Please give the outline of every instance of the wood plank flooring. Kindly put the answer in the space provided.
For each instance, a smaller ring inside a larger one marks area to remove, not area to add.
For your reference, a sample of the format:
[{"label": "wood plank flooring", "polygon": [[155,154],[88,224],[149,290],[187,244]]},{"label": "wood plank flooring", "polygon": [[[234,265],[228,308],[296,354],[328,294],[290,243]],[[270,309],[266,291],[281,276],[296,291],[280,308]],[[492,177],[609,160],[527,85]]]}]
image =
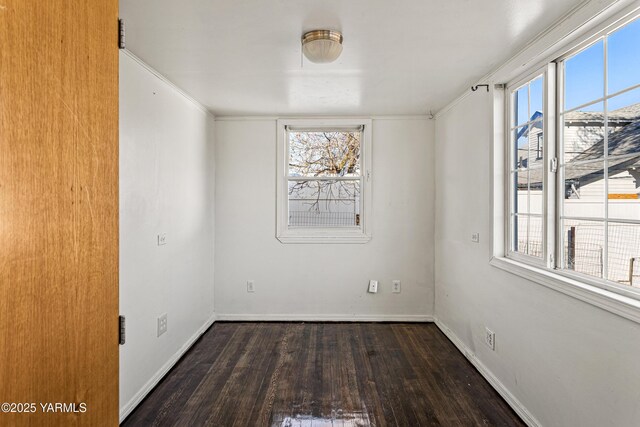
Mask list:
[{"label": "wood plank flooring", "polygon": [[227,323],[221,322],[209,329],[156,388],[124,422],[122,426],[269,426],[292,427],[418,426],[524,426],[523,422],[434,324],[348,323]]}]

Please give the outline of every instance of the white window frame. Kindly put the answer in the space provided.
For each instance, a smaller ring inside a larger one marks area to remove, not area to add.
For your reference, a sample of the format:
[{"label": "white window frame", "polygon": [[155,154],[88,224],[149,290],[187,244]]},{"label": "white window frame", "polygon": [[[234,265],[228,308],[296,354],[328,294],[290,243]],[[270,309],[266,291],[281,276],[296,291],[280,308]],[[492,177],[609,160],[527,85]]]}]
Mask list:
[{"label": "white window frame", "polygon": [[[276,238],[283,243],[366,243],[371,240],[371,201],[371,156],[372,134],[372,120],[363,118],[324,118],[320,119],[277,119],[277,151]],[[351,227],[328,227],[324,228],[314,227],[289,227],[288,222],[289,211],[288,206],[289,199],[288,194],[288,166],[289,150],[287,134],[289,128],[314,130],[319,129],[335,130],[356,128],[363,127],[361,140],[360,163],[361,174],[360,203],[361,220],[359,226]]]},{"label": "white window frame", "polygon": [[[493,90],[493,116],[491,132],[493,140],[491,158],[492,181],[491,202],[493,216],[490,265],[496,267],[633,321],[640,324],[640,291],[603,279],[594,278],[580,273],[561,269],[562,257],[554,254],[562,254],[562,240],[557,229],[561,223],[562,199],[564,192],[564,185],[557,173],[552,173],[549,164],[552,159],[559,159],[562,152],[561,141],[562,123],[556,119],[562,98],[562,90],[555,90],[562,85],[562,68],[557,63],[590,45],[605,34],[609,34],[630,22],[640,17],[640,7],[636,4],[612,14],[609,18],[601,19],[586,32],[581,28],[582,36],[572,38],[570,43],[558,42],[553,50],[537,59],[536,65],[506,85],[496,84]],[[527,82],[541,72],[545,67],[552,67],[555,77],[546,79],[545,95],[555,105],[545,111],[544,154],[549,156],[545,159],[547,170],[545,177],[551,184],[544,183],[547,192],[554,192],[545,197],[544,219],[547,224],[544,232],[547,239],[545,247],[549,251],[542,262],[532,262],[532,258],[510,252],[510,170],[511,106],[510,89]]]},{"label": "white window frame", "polygon": [[[504,246],[507,257],[523,262],[542,267],[552,268],[555,239],[555,173],[552,169],[553,157],[543,155],[543,207],[541,216],[543,227],[543,256],[539,258],[517,252],[512,249],[513,236],[512,217],[513,208],[512,203],[516,196],[512,192],[513,188],[511,162],[514,157],[512,135],[512,124],[515,123],[513,99],[512,93],[539,77],[543,76],[543,153],[555,153],[555,92],[556,70],[554,62],[541,67],[510,83],[506,88],[505,126],[505,151],[506,155],[505,168],[505,206],[507,210],[505,214],[505,239]],[[531,101],[529,96],[529,106]]]},{"label": "white window frame", "polygon": [[[607,280],[608,234],[605,228],[604,243],[607,248],[605,252],[603,277],[599,278],[578,272],[574,272],[562,268],[564,260],[563,236],[558,235],[556,251],[559,255],[556,261],[557,272],[567,277],[572,277],[594,286],[616,293],[640,300],[640,289],[633,289],[623,285]],[[600,40],[634,20],[640,19],[640,13],[636,12],[625,17],[597,32],[560,56],[555,60],[558,64],[558,85],[562,84],[564,61],[595,44]],[[563,201],[564,187],[563,176],[559,175],[557,185],[557,211],[556,220],[559,227],[562,222],[564,205]],[[619,223],[619,222],[637,224],[637,222],[608,216],[609,201],[604,204],[605,215],[601,218],[579,218],[588,221],[601,222],[605,224],[610,222]],[[623,93],[632,91],[640,88],[640,83],[620,91],[588,101],[585,105],[592,105],[598,102],[606,104],[608,100]],[[558,139],[558,159],[564,158],[563,125],[559,119],[557,125]],[[606,40],[604,44],[605,55],[604,74],[605,84],[607,84],[607,69],[608,53]],[[605,181],[605,193],[608,194],[608,171],[606,167],[604,171]],[[563,93],[558,91],[558,106],[563,104]],[[604,149],[603,159],[608,159],[608,149]],[[559,172],[562,168],[563,161],[558,160]],[[570,110],[571,112],[581,106],[573,106]],[[569,216],[569,220],[576,219]],[[605,141],[608,135],[604,134]]]}]

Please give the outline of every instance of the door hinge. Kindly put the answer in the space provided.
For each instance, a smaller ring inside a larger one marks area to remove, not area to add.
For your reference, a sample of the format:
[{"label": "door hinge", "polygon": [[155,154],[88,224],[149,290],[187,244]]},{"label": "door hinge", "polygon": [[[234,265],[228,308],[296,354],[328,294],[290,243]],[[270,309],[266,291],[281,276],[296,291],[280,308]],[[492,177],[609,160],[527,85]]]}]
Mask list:
[{"label": "door hinge", "polygon": [[126,337],[125,332],[126,327],[125,322],[125,316],[120,315],[119,318],[119,344],[124,346]]},{"label": "door hinge", "polygon": [[118,45],[119,49],[125,49],[125,24],[123,19],[118,19]]},{"label": "door hinge", "polygon": [[554,157],[550,159],[550,172],[555,173],[557,172],[558,166],[558,159]]}]

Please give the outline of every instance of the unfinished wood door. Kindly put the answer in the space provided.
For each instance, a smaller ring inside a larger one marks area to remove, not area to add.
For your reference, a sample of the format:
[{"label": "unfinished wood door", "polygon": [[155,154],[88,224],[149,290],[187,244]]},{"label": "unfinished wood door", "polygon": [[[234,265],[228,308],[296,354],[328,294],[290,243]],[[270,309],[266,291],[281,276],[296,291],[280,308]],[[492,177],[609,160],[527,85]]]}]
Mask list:
[{"label": "unfinished wood door", "polygon": [[[0,412],[0,425],[118,425],[118,97],[117,0],[0,0],[0,403],[35,404],[35,413],[12,413]],[[67,405],[40,406],[49,403]]]}]

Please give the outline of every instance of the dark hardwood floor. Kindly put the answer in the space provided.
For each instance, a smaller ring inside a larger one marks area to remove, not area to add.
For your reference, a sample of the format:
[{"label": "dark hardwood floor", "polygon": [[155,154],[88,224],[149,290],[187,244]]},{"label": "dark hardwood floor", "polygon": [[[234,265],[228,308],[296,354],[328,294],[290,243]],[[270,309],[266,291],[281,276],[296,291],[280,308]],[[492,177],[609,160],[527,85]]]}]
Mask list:
[{"label": "dark hardwood floor", "polygon": [[123,426],[198,426],[202,425],[221,426],[353,427],[358,426],[524,426],[523,422],[434,324],[346,323],[215,323],[131,415],[124,421]]}]

